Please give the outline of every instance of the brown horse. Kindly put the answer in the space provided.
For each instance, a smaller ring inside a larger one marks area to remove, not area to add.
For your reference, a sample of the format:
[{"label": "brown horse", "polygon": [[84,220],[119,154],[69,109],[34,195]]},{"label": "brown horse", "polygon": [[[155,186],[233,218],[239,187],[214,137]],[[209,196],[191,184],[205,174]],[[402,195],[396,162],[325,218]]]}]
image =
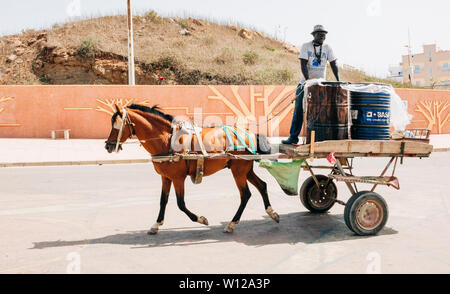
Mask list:
[{"label": "brown horse", "polygon": [[[168,155],[171,150],[172,124],[173,120],[172,116],[161,112],[156,105],[152,108],[134,104],[120,110],[116,105],[117,111],[112,117],[112,128],[105,147],[108,152],[119,151],[126,140],[134,135],[139,139],[143,147],[153,156]],[[253,160],[231,159],[211,159],[204,162],[204,176],[210,176],[221,170],[226,168],[230,169],[240,193],[241,203],[235,215],[223,232],[231,233],[239,222],[242,214],[251,195],[247,181],[254,185],[262,195],[266,212],[274,221],[279,222],[279,215],[272,209],[267,192],[267,185],[253,172]],[[188,176],[195,177],[197,166],[197,160],[181,160],[177,162],[154,162],[155,171],[162,177],[162,188],[159,214],[156,222],[148,233],[156,234],[164,221],[165,210],[172,183],[175,190],[178,206],[192,221],[208,226],[208,220],[204,216],[199,217],[186,208],[184,197],[185,193],[185,180]],[[223,152],[227,147],[227,135],[223,128],[202,128],[201,136],[206,150],[210,153],[216,153]],[[267,149],[260,146],[269,146],[264,136],[250,134],[244,137],[247,145],[258,146],[257,153],[267,153]],[[235,150],[228,152],[235,155],[250,154],[250,151],[245,150]],[[186,136],[182,135],[177,140],[177,144],[186,146]],[[191,147],[199,147],[198,139],[194,136]],[[233,136],[234,146],[238,146],[237,136]]]}]

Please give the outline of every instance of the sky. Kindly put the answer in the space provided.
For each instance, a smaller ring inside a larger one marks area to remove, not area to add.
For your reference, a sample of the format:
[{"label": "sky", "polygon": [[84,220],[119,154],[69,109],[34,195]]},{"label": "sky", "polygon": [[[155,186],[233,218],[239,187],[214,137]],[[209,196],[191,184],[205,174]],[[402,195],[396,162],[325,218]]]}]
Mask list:
[{"label": "sky", "polygon": [[[340,65],[345,64],[362,69],[372,75],[383,77],[387,76],[389,65],[399,65],[402,55],[407,55],[408,31],[413,53],[421,53],[423,44],[437,44],[441,50],[450,50],[450,0],[327,0],[315,1],[293,0],[228,0],[224,1],[212,0],[131,0],[135,13],[140,14],[153,8],[161,16],[197,17],[222,23],[238,23],[260,30],[287,42],[298,46],[312,39],[311,32],[315,24],[323,24],[329,32],[326,42],[332,47]],[[57,23],[63,23],[69,20],[107,15],[126,14],[126,0],[0,0],[0,35],[7,35],[19,33],[24,30],[50,28]]]}]

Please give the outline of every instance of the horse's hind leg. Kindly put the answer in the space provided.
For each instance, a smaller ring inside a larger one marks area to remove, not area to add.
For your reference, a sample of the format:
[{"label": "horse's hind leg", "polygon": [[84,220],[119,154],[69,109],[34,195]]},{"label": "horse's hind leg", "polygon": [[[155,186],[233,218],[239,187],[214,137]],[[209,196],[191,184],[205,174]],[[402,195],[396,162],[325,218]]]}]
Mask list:
[{"label": "horse's hind leg", "polygon": [[162,177],[162,188],[160,204],[160,211],[158,216],[157,221],[152,227],[148,233],[149,234],[153,235],[158,233],[159,229],[159,227],[163,225],[166,206],[168,202],[168,199],[172,182],[171,180],[165,177]]},{"label": "horse's hind leg", "polygon": [[208,220],[203,216],[198,217],[198,216],[188,210],[186,207],[184,199],[184,192],[185,194],[184,187],[184,183],[185,179],[180,180],[174,181],[174,186],[177,198],[177,204],[180,210],[184,212],[193,222],[197,222],[204,225],[208,225]]},{"label": "horse's hind leg", "polygon": [[226,233],[232,233],[234,230],[234,228],[239,222],[243,212],[251,196],[251,193],[248,186],[247,181],[247,174],[252,165],[249,165],[247,161],[245,164],[240,164],[235,161],[235,165],[232,161],[231,170],[237,186],[240,192],[241,202],[239,207],[233,219],[227,226],[224,231]]},{"label": "horse's hind leg", "polygon": [[278,214],[272,209],[269,199],[267,191],[267,184],[262,180],[254,173],[253,168],[249,171],[249,172],[247,176],[248,177],[248,181],[254,185],[258,190],[262,196],[266,212],[272,219],[278,223],[279,223],[280,218]]}]

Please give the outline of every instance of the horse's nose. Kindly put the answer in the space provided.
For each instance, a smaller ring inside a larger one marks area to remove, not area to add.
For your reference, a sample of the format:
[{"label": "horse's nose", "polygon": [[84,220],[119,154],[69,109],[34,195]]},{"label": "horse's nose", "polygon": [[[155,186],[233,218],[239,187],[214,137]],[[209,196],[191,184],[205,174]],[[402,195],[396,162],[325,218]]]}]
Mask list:
[{"label": "horse's nose", "polygon": [[112,153],[114,147],[113,144],[109,143],[111,142],[106,142],[105,147],[105,149],[109,152],[107,153]]}]

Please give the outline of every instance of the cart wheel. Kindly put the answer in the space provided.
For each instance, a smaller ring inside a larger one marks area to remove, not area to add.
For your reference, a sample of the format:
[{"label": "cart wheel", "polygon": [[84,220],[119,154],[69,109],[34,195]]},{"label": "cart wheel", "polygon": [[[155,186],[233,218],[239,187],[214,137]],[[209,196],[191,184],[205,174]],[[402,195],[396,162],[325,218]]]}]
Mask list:
[{"label": "cart wheel", "polygon": [[[309,177],[302,185],[300,191],[300,197],[301,201],[305,208],[314,213],[324,213],[331,209],[335,203],[337,198],[337,188],[333,181],[326,176],[322,175],[317,175],[316,177],[322,189],[324,189],[324,193],[322,194],[316,184],[313,177]],[[328,186],[325,188],[326,184]]]},{"label": "cart wheel", "polygon": [[344,216],[345,222],[348,228],[358,235],[362,236],[375,235],[385,226],[388,218],[388,208],[385,200],[378,193],[367,191],[361,191],[353,195],[347,203],[345,207]]}]

